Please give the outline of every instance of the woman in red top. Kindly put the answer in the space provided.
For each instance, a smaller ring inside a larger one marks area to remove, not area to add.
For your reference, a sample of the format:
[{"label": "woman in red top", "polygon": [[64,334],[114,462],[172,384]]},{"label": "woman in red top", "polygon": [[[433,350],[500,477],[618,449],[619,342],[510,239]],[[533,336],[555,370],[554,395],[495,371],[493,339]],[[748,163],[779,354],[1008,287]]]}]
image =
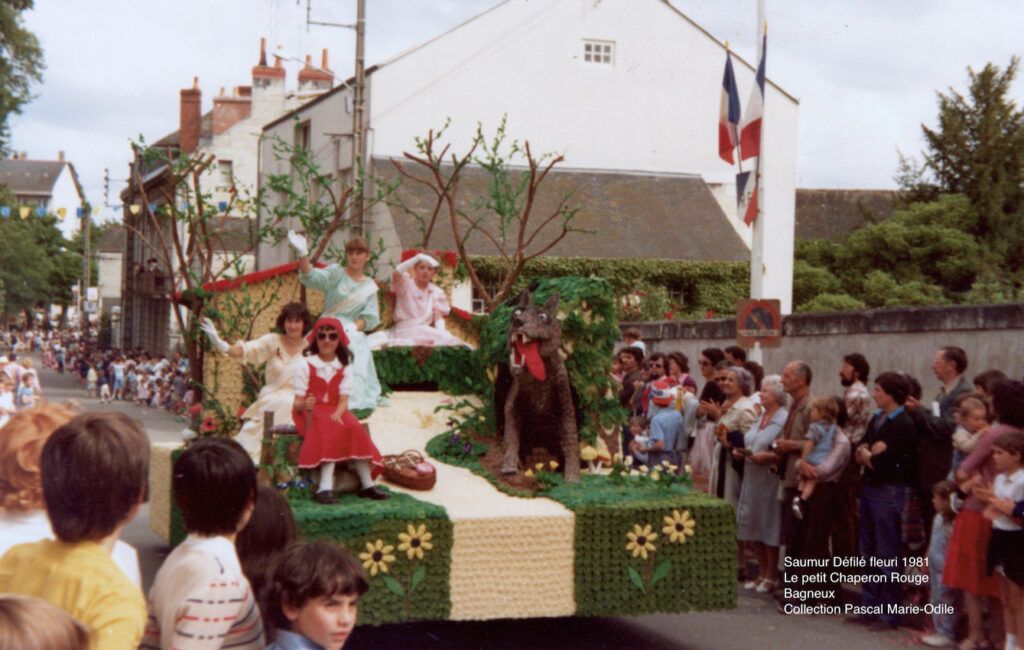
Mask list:
[{"label": "woman in red top", "polygon": [[293,419],[303,440],[299,455],[298,467],[310,469],[320,466],[320,480],[315,499],[324,504],[335,503],[333,492],[334,469],[337,462],[347,462],[358,477],[362,488],[357,493],[361,498],[386,499],[390,496],[376,487],[373,480],[382,470],[381,456],[363,425],[348,409],[348,401],[353,389],[353,374],[344,372],[352,357],[342,324],[335,318],[319,318],[309,336],[310,345],[307,363],[298,367],[294,381],[295,401],[293,411]]}]

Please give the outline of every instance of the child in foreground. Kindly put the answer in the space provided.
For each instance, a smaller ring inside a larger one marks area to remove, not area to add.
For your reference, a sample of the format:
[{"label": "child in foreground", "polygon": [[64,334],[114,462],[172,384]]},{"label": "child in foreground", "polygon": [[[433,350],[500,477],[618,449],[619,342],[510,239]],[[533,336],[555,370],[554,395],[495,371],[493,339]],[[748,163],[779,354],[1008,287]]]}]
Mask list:
[{"label": "child in foreground", "polygon": [[359,598],[369,589],[364,571],[349,554],[338,546],[321,541],[295,543],[288,548],[279,560],[263,603],[265,616],[272,641],[266,650],[306,650],[316,648],[339,650],[345,645],[356,623]]},{"label": "child in foreground", "polygon": [[[933,506],[936,512],[931,531],[931,537],[928,549],[928,561],[930,592],[930,603],[934,606],[944,605],[955,606],[957,598],[956,591],[947,587],[942,584],[942,573],[948,546],[952,534],[955,515],[952,500],[957,487],[950,481],[940,481],[933,486],[932,493]],[[945,647],[955,645],[955,615],[936,610],[932,615],[934,632],[923,637],[921,643],[934,647]]]},{"label": "child in foreground", "polygon": [[260,612],[248,581],[244,575],[235,548],[236,534],[246,526],[253,510],[256,493],[256,471],[251,459],[238,442],[224,438],[205,438],[191,444],[175,462],[173,470],[173,492],[189,536],[171,552],[158,572],[149,596],[149,619],[141,648],[185,649],[230,647],[242,650],[263,648],[263,631]]},{"label": "child in foreground", "polygon": [[989,573],[998,575],[1003,596],[1002,600],[1006,635],[1005,648],[1019,650],[1024,636],[1024,522],[1014,516],[1018,502],[1024,500],[1024,433],[1015,431],[1002,434],[995,441],[993,447],[993,458],[998,472],[993,489],[977,488],[974,494],[986,504],[984,516],[992,521],[992,534],[988,544],[987,563]]},{"label": "child in foreground", "polygon": [[98,412],[81,414],[56,430],[46,441],[40,459],[44,501],[56,539],[13,546],[0,560],[0,591],[38,597],[56,605],[84,625],[89,635],[89,647],[93,650],[135,648],[142,636],[146,618],[144,598],[139,588],[130,581],[112,558],[113,548],[124,526],[135,517],[147,493],[150,442],[137,423],[119,412]]}]

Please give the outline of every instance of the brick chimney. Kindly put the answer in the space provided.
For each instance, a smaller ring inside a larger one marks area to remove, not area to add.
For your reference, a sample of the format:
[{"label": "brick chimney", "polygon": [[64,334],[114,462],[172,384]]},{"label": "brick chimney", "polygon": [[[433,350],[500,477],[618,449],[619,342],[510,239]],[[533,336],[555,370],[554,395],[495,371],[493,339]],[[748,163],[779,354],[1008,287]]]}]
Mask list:
[{"label": "brick chimney", "polygon": [[199,142],[201,123],[201,91],[198,85],[198,78],[195,76],[192,88],[180,90],[180,111],[179,146],[182,152],[190,153],[196,150]]},{"label": "brick chimney", "polygon": [[65,153],[62,149],[58,151],[58,156],[57,158],[59,162],[64,162],[65,160]]},{"label": "brick chimney", "polygon": [[231,95],[227,95],[222,87],[219,95],[213,99],[213,124],[212,131],[214,136],[222,134],[240,121],[248,118],[251,114],[251,87],[236,87]]},{"label": "brick chimney", "polygon": [[279,87],[283,91],[284,82],[286,75],[286,70],[282,67],[280,59],[276,59],[274,67],[267,66],[266,43],[266,38],[260,38],[260,56],[258,64],[252,70],[253,85],[254,89],[269,89],[273,87]]},{"label": "brick chimney", "polygon": [[298,89],[299,93],[317,93],[329,90],[333,84],[333,76],[328,67],[328,53],[327,49],[323,49],[322,54],[322,62],[320,68],[314,67],[311,62],[311,55],[306,55],[305,64],[298,74]]}]

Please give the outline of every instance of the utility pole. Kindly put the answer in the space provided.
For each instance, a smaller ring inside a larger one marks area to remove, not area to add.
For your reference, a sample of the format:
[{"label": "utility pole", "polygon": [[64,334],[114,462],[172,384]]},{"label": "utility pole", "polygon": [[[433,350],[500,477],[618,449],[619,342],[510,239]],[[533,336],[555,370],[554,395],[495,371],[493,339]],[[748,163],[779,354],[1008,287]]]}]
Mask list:
[{"label": "utility pole", "polygon": [[364,195],[369,177],[367,173],[366,156],[367,150],[365,116],[365,72],[364,57],[365,35],[365,0],[357,0],[356,44],[355,63],[355,81],[353,91],[353,159],[352,163],[353,183],[362,182],[361,190],[355,193],[355,202],[353,206],[353,228],[355,233],[361,236],[364,234]]},{"label": "utility pole", "polygon": [[306,1],[306,17],[307,31],[309,25],[315,25],[353,29],[356,33],[355,71],[353,87],[353,115],[352,132],[351,181],[353,189],[361,182],[365,183],[360,192],[355,192],[355,202],[353,203],[351,225],[352,231],[360,236],[364,234],[364,202],[363,197],[369,177],[366,173],[367,147],[367,132],[365,104],[365,16],[366,0],[357,0],[357,19],[355,24],[345,24],[326,22],[313,20],[311,16],[311,0]]}]

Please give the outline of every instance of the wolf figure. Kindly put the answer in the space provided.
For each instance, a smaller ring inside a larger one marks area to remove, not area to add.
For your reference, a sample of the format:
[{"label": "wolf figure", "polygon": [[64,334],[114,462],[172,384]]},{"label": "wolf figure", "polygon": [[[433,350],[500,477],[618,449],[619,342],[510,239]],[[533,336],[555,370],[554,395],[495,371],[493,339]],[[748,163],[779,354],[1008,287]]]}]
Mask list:
[{"label": "wolf figure", "polygon": [[543,307],[533,305],[530,292],[524,292],[510,319],[508,341],[511,383],[503,404],[503,444],[501,474],[516,474],[527,453],[537,446],[546,448],[561,461],[566,482],[578,482],[580,473],[579,444],[576,413],[568,373],[559,351],[561,339],[561,325],[557,318],[559,295],[554,293]]}]

